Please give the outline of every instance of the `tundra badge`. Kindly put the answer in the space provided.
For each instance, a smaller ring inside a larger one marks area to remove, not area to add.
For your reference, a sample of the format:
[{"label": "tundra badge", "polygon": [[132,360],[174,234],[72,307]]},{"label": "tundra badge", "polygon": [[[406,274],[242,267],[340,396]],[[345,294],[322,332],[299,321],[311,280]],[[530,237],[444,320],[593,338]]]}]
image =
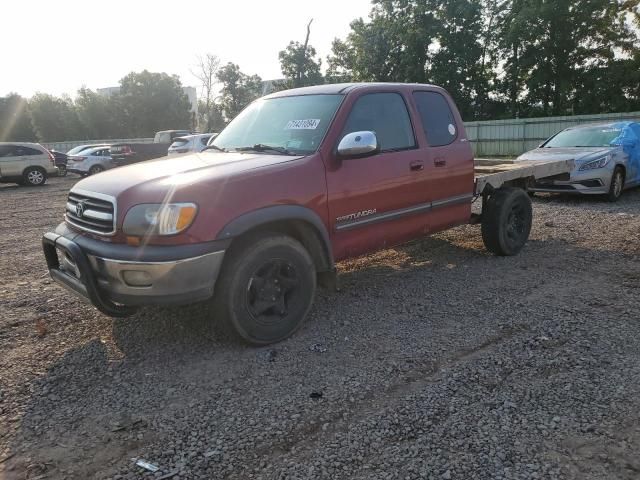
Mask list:
[{"label": "tundra badge", "polygon": [[336,223],[355,220],[361,218],[369,216],[375,214],[377,211],[377,209],[371,209],[349,214],[336,218]]}]

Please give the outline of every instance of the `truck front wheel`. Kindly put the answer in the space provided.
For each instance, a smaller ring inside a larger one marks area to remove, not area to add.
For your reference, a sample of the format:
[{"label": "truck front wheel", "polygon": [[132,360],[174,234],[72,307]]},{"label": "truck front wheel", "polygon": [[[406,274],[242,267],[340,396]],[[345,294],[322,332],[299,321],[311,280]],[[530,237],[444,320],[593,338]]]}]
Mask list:
[{"label": "truck front wheel", "polygon": [[510,256],[518,254],[528,240],[532,223],[532,206],[530,198],[525,191],[519,188],[504,187],[495,191],[489,198],[483,207],[481,232],[484,243],[489,252],[502,256]]},{"label": "truck front wheel", "polygon": [[316,286],[316,273],[314,264],[308,252],[299,242],[290,237],[274,233],[257,235],[240,241],[231,248],[223,266],[214,297],[216,316],[215,320],[225,333],[230,333],[251,344],[264,345],[278,342],[292,335],[302,324],[309,312],[314,298]]}]

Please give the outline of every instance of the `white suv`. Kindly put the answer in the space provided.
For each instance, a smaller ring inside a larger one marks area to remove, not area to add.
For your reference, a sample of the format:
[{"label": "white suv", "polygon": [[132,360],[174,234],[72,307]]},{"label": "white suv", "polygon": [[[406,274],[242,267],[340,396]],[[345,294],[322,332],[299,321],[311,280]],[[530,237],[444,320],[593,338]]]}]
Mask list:
[{"label": "white suv", "polygon": [[55,175],[59,172],[55,164],[55,160],[53,155],[41,145],[36,143],[26,143],[0,142],[0,183],[17,183],[21,185],[39,186],[44,185],[49,175]]}]

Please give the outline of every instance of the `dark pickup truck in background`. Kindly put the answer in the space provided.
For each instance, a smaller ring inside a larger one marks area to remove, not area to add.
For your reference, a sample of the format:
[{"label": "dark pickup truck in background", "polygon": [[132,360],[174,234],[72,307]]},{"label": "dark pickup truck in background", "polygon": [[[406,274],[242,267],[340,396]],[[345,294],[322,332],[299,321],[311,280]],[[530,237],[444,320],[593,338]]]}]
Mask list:
[{"label": "dark pickup truck in background", "polygon": [[[510,162],[475,159],[462,120],[450,96],[443,89],[426,84],[362,84],[320,85],[279,92],[254,102],[228,125],[203,152],[104,172],[78,182],[69,193],[64,222],[43,237],[44,252],[52,278],[111,316],[128,316],[141,306],[191,303],[212,298],[216,326],[250,343],[260,345],[281,341],[299,328],[311,308],[317,284],[335,285],[335,262],[396,245],[463,224],[479,224],[486,249],[498,255],[516,255],[527,242],[532,224],[532,205],[525,189],[540,178],[568,178],[574,161]],[[482,198],[481,207],[471,210],[475,198]]]},{"label": "dark pickup truck in background", "polygon": [[153,143],[119,143],[111,146],[110,151],[112,159],[116,166],[121,166],[162,157],[167,156],[169,147],[173,142],[175,138],[192,134],[187,130],[168,130],[166,131],[160,131],[155,134]]}]

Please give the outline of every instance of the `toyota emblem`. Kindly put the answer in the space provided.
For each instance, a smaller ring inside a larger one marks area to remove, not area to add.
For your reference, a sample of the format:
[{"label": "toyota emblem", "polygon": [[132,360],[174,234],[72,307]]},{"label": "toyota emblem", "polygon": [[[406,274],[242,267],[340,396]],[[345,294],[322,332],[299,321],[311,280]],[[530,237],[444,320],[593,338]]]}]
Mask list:
[{"label": "toyota emblem", "polygon": [[81,202],[80,202],[75,205],[75,210],[76,216],[80,218],[83,217],[84,211],[84,204]]}]

